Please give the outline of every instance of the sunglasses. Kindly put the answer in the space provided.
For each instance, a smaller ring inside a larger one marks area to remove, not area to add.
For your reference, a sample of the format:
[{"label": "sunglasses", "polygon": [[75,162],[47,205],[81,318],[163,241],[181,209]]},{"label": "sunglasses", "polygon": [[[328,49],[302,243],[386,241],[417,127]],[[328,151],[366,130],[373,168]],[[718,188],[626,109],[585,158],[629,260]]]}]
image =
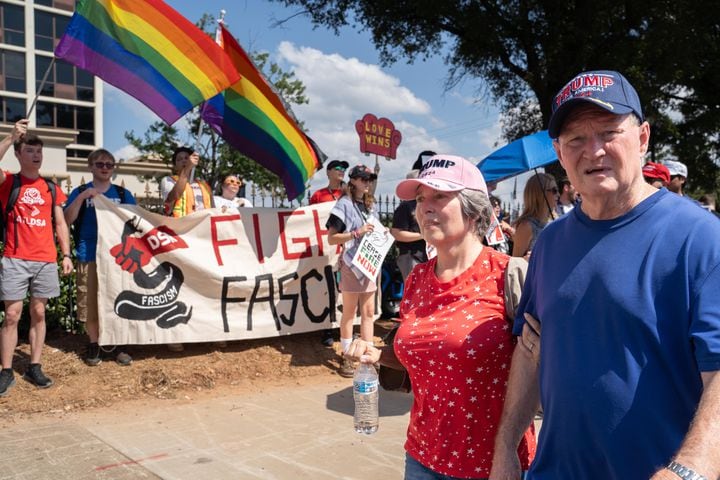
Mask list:
[{"label": "sunglasses", "polygon": [[559,192],[558,188],[557,187],[553,187],[545,190],[547,191],[545,192],[550,192],[554,194],[558,194]]},{"label": "sunglasses", "polygon": [[347,169],[341,166],[336,166],[332,168],[334,169],[333,170],[345,172],[346,170]]},{"label": "sunglasses", "polygon": [[233,179],[229,179],[223,182],[224,185],[239,185],[242,183],[238,180]]},{"label": "sunglasses", "polygon": [[107,169],[111,169],[115,168],[115,164],[110,162],[95,162],[93,165],[97,168],[101,169],[103,168]]}]

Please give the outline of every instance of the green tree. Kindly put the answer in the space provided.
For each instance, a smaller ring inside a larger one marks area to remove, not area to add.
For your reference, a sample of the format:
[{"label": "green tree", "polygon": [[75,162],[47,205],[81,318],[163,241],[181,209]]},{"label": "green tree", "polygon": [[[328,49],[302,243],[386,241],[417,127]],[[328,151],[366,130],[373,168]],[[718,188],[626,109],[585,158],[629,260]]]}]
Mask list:
[{"label": "green tree", "polygon": [[[162,121],[155,122],[141,135],[136,135],[134,131],[124,132],[125,139],[144,156],[160,158],[169,164],[173,150],[178,146],[183,145],[198,149],[202,161],[195,176],[205,180],[214,188],[218,186],[222,178],[228,174],[236,174],[270,196],[274,205],[281,205],[286,197],[284,186],[279,177],[248,157],[234,150],[208,126],[203,122],[201,127],[200,108],[196,108],[185,117],[189,127],[187,131],[182,131],[173,125],[169,125]],[[310,102],[305,94],[305,86],[293,73],[285,71],[276,63],[270,61],[268,52],[256,52],[250,54],[257,68],[262,72],[278,93],[289,104],[301,105]],[[207,33],[213,36],[216,22],[212,15],[204,14],[196,24]],[[198,135],[199,128],[203,131]]]},{"label": "green tree", "polygon": [[272,0],[290,6],[298,6],[315,24],[328,27],[338,33],[345,26],[369,30],[384,65],[403,59],[412,63],[440,53],[449,67],[448,88],[465,78],[483,79],[478,94],[496,103],[501,108],[504,139],[509,141],[547,126],[551,112],[552,96],[579,71],[594,69],[618,70],[627,76],[643,100],[645,113],[653,128],[653,154],[659,159],[670,147],[693,171],[704,172],[694,180],[699,188],[716,189],[718,142],[717,133],[720,113],[717,89],[720,57],[718,18],[720,3],[709,0],[638,0],[631,2],[596,0],[591,2],[548,0],[497,0],[479,1],[457,0],[395,0],[389,3],[370,0]]}]

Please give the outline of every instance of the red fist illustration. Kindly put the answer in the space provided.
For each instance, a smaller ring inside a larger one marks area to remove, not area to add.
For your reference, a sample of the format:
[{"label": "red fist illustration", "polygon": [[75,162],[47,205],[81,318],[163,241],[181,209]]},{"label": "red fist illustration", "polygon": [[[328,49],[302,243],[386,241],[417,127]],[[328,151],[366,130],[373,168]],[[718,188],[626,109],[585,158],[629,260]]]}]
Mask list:
[{"label": "red fist illustration", "polygon": [[110,252],[115,258],[116,263],[124,270],[130,273],[134,273],[137,269],[147,265],[152,257],[147,244],[141,239],[136,237],[124,236],[122,243],[111,248]]}]

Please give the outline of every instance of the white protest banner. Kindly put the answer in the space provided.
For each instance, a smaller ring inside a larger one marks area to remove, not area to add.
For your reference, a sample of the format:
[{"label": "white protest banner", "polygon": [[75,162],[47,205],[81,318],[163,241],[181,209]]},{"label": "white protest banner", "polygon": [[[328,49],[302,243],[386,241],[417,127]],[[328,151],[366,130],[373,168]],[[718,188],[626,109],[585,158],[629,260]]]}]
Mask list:
[{"label": "white protest banner", "polygon": [[372,281],[376,279],[380,271],[384,259],[394,241],[394,239],[387,228],[383,225],[374,217],[370,217],[368,222],[373,224],[374,228],[373,232],[363,235],[361,242],[352,260],[352,265],[358,269],[367,277]]},{"label": "white protest banner", "polygon": [[137,206],[115,204],[101,195],[95,199],[98,222],[97,266],[99,286],[100,345],[177,343],[258,338],[298,333],[328,328],[340,318],[337,307],[341,302],[335,286],[333,269],[341,248],[328,245],[325,225],[332,202],[294,209],[249,208],[224,213],[219,209],[203,210],[182,218],[171,218],[149,212]]}]

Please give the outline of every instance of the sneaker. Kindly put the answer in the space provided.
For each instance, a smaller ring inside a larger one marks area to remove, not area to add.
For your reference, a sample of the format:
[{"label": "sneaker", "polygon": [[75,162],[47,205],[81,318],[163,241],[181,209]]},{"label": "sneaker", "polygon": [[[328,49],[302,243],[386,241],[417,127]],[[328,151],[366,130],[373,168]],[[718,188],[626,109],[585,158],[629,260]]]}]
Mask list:
[{"label": "sneaker", "polygon": [[98,343],[93,342],[88,344],[87,349],[86,355],[84,361],[89,366],[98,366],[101,362],[100,349]]},{"label": "sneaker", "polygon": [[332,329],[327,329],[322,331],[321,338],[321,344],[327,347],[333,347],[334,343],[333,333]]},{"label": "sneaker", "polygon": [[30,366],[23,376],[24,379],[34,384],[40,388],[47,388],[53,385],[54,382],[43,373],[40,364],[30,364]]},{"label": "sneaker", "polygon": [[341,366],[338,371],[339,375],[345,378],[352,378],[355,372],[355,368],[354,364],[350,359],[344,358]]},{"label": "sneaker", "polygon": [[4,397],[8,395],[10,388],[15,385],[15,381],[14,374],[12,369],[2,369],[0,372],[0,397]]},{"label": "sneaker", "polygon": [[132,364],[132,358],[128,353],[121,351],[117,354],[117,355],[115,359],[116,363],[122,366],[128,366]]},{"label": "sneaker", "polygon": [[181,343],[170,343],[172,344],[167,344],[167,347],[169,351],[174,352],[183,352],[184,350],[184,345]]}]

